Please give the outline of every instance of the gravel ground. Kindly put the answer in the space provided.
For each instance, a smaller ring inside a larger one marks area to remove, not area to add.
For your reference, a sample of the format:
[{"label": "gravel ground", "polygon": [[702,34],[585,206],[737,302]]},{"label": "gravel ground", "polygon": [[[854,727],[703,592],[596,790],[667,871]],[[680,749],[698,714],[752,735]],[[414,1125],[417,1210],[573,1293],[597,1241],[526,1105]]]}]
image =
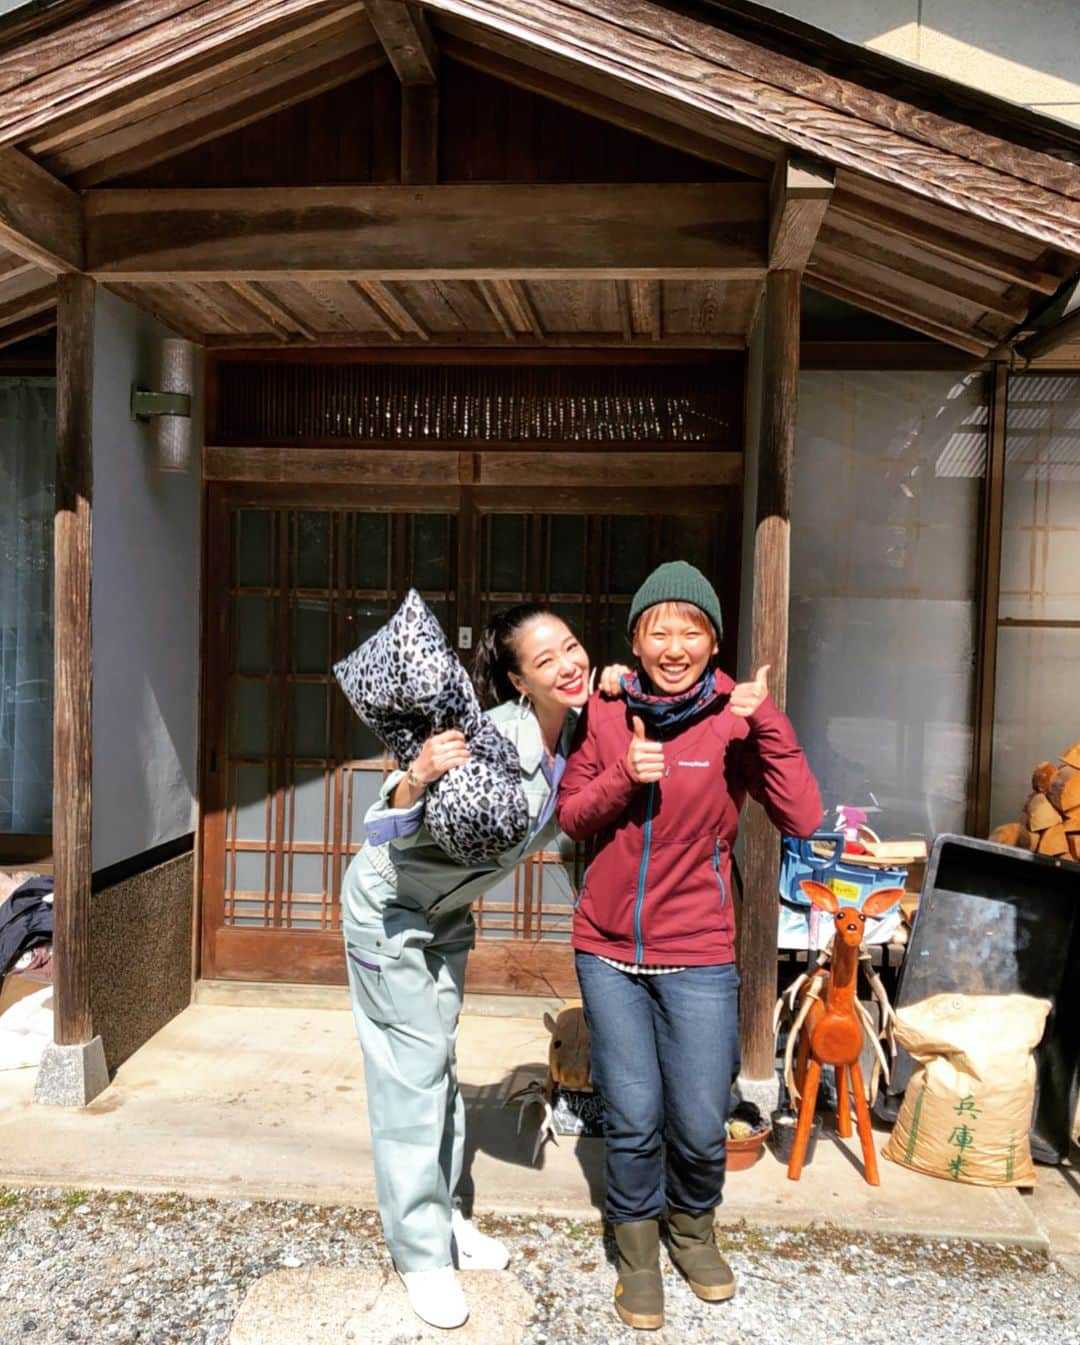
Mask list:
[{"label": "gravel ground", "polygon": [[[613,1274],[599,1224],[479,1217],[481,1227],[506,1239],[514,1249],[513,1268],[538,1305],[526,1337],[527,1345],[589,1345],[646,1339],[690,1345],[751,1341],[760,1345],[832,1345],[847,1340],[856,1345],[1028,1345],[1075,1345],[1080,1336],[1080,1283],[1038,1254],[971,1244],[849,1237],[833,1230],[789,1231],[740,1227],[722,1232],[722,1244],[738,1275],[741,1289],[732,1303],[713,1307],[700,1303],[673,1272],[667,1276],[667,1327],[643,1337],[620,1326],[609,1305]],[[348,1208],[316,1207],[284,1202],[216,1201],[122,1193],[0,1189],[0,1342],[4,1345],[60,1345],[67,1342],[140,1342],[144,1345],[223,1345],[244,1292],[260,1277],[274,1268],[314,1265],[358,1266],[387,1263],[374,1213]]]}]

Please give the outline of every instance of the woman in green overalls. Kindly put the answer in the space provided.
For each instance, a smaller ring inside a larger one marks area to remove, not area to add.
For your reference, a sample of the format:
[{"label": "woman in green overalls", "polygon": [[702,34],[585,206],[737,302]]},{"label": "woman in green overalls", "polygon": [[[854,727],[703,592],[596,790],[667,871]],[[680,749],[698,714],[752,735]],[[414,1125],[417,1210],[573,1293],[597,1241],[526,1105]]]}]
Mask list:
[{"label": "woman in green overalls", "polygon": [[532,853],[552,848],[558,830],[553,808],[578,710],[589,697],[589,660],[584,648],[562,620],[542,607],[523,604],[497,616],[479,640],[473,674],[482,700],[497,704],[489,716],[518,749],[531,829],[521,844],[485,863],[463,868],[436,846],[421,821],[425,788],[469,757],[465,739],[457,729],[433,735],[406,771],[391,773],[365,819],[365,843],[345,874],[341,901],[351,999],[363,1053],[379,1209],[388,1246],[416,1314],[432,1325],[455,1328],[467,1319],[467,1306],[454,1268],[502,1269],[509,1257],[502,1244],[479,1233],[454,1202],[464,1151],[464,1104],[457,1085],[455,1047],[467,955],[475,940],[470,904]]}]

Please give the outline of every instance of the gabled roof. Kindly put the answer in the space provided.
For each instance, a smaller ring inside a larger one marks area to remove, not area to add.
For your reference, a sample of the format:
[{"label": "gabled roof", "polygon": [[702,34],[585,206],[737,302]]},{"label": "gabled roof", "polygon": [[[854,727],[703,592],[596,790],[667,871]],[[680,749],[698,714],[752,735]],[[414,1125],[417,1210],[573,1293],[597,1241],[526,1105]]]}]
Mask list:
[{"label": "gabled roof", "polygon": [[[728,168],[745,179],[768,181],[785,154],[803,154],[836,174],[805,271],[808,284],[979,356],[1013,336],[1080,263],[1080,136],[1045,118],[832,38],[742,0],[693,0],[673,5],[634,0],[420,0],[443,56]],[[95,188],[355,78],[386,59],[358,0],[70,0],[32,21],[0,26],[0,144],[62,181],[75,189]],[[423,313],[451,305],[460,318],[459,344],[472,332],[489,340],[599,337],[592,327],[553,333],[537,315],[552,311],[557,287],[575,284],[597,292],[592,313],[614,324],[612,338],[648,339],[664,328],[665,306],[701,304],[701,312],[684,334],[730,343],[745,337],[760,281],[742,278],[633,280],[502,278],[502,291],[476,289],[477,280],[419,279],[384,281],[375,306],[344,279],[221,278],[212,270],[195,282],[151,274],[115,282],[164,316],[198,335],[313,341],[328,333],[318,313],[334,312],[334,339],[387,340],[431,340]],[[49,274],[0,253],[0,323],[41,326],[49,309]],[[281,320],[299,303],[304,321]],[[312,306],[296,290],[325,298]]]}]

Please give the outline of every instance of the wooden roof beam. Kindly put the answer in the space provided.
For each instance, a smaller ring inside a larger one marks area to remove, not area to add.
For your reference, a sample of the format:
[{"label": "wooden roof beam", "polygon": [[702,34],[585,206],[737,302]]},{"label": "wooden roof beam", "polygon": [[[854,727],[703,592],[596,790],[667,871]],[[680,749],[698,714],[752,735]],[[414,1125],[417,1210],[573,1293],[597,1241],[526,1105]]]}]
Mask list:
[{"label": "wooden roof beam", "polygon": [[242,37],[225,49],[214,48],[162,82],[148,81],[137,90],[124,90],[96,101],[93,109],[58,116],[24,144],[25,151],[63,178],[65,171],[51,166],[56,157],[76,146],[195,99],[222,89],[228,83],[239,83],[292,53],[349,32],[360,42],[376,47],[380,60],[386,59],[358,0],[349,2],[330,13],[321,13],[298,25],[294,17],[260,30],[257,43]]},{"label": "wooden roof beam", "polygon": [[61,111],[65,118],[83,108],[91,109],[129,89],[135,98],[149,83],[156,87],[209,54],[234,49],[234,43],[250,38],[254,45],[265,26],[296,16],[300,23],[312,9],[312,0],[209,0],[182,6],[173,0],[125,0],[52,36],[62,49],[59,54],[48,44],[33,43],[0,54],[0,145],[23,141],[55,121]]},{"label": "wooden roof beam", "polygon": [[373,26],[402,85],[425,84],[436,84],[439,59],[438,46],[425,16],[419,6],[399,0],[366,0],[365,6]]},{"label": "wooden roof beam", "polygon": [[633,314],[629,294],[629,282],[624,279],[617,279],[614,283],[619,314],[620,328],[624,339],[628,344],[632,341],[634,334]]},{"label": "wooden roof beam", "polygon": [[167,281],[374,278],[385,279],[759,278],[765,273],[766,188],[760,183],[676,184],[506,184],[269,189],[95,190],[85,193],[88,271],[105,281]]},{"label": "wooden roof beam", "polygon": [[1066,298],[1059,315],[1055,320],[1017,343],[1014,348],[1017,354],[1028,361],[1051,354],[1062,346],[1080,338],[1080,280],[1076,280]]},{"label": "wooden roof beam", "polygon": [[0,245],[54,275],[80,271],[84,262],[84,241],[83,218],[79,197],[18,150],[8,149],[0,152]]},{"label": "wooden roof beam", "polygon": [[1004,143],[949,122],[930,133],[928,117],[878,94],[853,114],[844,99],[855,99],[859,86],[838,80],[826,93],[821,72],[782,60],[766,49],[743,43],[737,52],[730,34],[664,7],[621,0],[423,0],[425,9],[467,20],[482,30],[512,35],[516,45],[557,55],[625,87],[658,93],[697,115],[700,128],[718,131],[726,123],[955,209],[1066,252],[1080,254],[1080,202],[1068,197],[1080,194],[1078,168],[1010,146],[1007,163],[997,163],[993,148]]},{"label": "wooden roof beam", "polygon": [[4,285],[36,270],[35,264],[16,254],[0,255],[0,285]]},{"label": "wooden roof beam", "polygon": [[527,333],[542,340],[545,336],[544,327],[523,281],[513,279],[492,281],[495,291],[499,296],[505,309],[517,325]]},{"label": "wooden roof beam", "polygon": [[407,336],[426,341],[430,334],[411,310],[394,291],[376,277],[351,282],[358,293],[366,301],[386,327],[387,333],[395,341]]},{"label": "wooden roof beam", "polygon": [[[503,332],[473,332],[433,334],[429,341],[415,336],[398,338],[390,349],[403,352],[421,349],[453,359],[459,358],[462,352],[481,350],[501,351],[526,349],[540,357],[546,352],[562,350],[591,351],[613,350],[638,352],[647,357],[665,349],[686,352],[689,359],[703,351],[745,350],[746,333],[737,332],[705,334],[697,333],[666,335],[658,342],[647,336],[635,336],[628,345],[619,331],[584,331],[578,332],[550,332],[541,337],[522,335],[511,346]],[[222,350],[271,350],[302,345],[298,340],[284,343],[277,337],[265,335],[233,335],[211,332],[201,338],[207,347]],[[360,332],[320,332],[314,345],[327,349],[389,348],[386,337],[382,333]],[[126,293],[137,304],[138,286],[108,286],[109,290]],[[167,314],[160,319],[168,324]]]},{"label": "wooden roof beam", "polygon": [[935,287],[941,291],[960,295],[988,312],[1000,315],[1015,324],[1024,320],[1028,314],[1030,295],[1019,295],[1015,286],[1004,286],[987,279],[984,273],[929,253],[917,245],[878,230],[874,226],[855,219],[830,212],[819,234],[818,244],[844,252],[849,260],[857,258],[888,267],[894,274]]},{"label": "wooden roof beam", "polygon": [[316,333],[283,303],[279,297],[268,292],[265,287],[252,282],[237,281],[232,283],[232,288],[274,326],[290,333],[294,332],[306,340],[316,341]]},{"label": "wooden roof beam", "polygon": [[1062,277],[1000,249],[971,239],[959,231],[954,232],[923,222],[919,217],[844,191],[835,194],[830,213],[874,226],[884,232],[916,243],[934,254],[983,272],[998,279],[1046,294],[1054,294],[1060,288]]},{"label": "wooden roof beam", "polygon": [[438,181],[438,79],[439,49],[425,15],[416,5],[397,0],[367,0],[366,9],[377,36],[401,83],[401,182],[407,185],[428,185]]},{"label": "wooden roof beam", "polygon": [[385,57],[379,44],[365,41],[362,29],[300,51],[237,80],[90,140],[49,158],[50,166],[81,189],[137,172],[161,160],[180,154],[357,78],[383,65]]},{"label": "wooden roof beam", "polygon": [[835,172],[831,166],[797,154],[784,154],[777,162],[772,180],[770,198],[769,269],[803,272],[813,250],[832,197],[835,183]]},{"label": "wooden roof beam", "polygon": [[34,336],[39,335],[57,326],[55,303],[50,307],[33,316],[11,324],[0,327],[0,348],[12,345]]},{"label": "wooden roof beam", "polygon": [[806,283],[823,292],[852,305],[877,314],[899,324],[920,332],[934,339],[980,357],[985,357],[995,344],[992,340],[981,340],[973,333],[932,319],[896,300],[887,300],[846,284],[840,284],[827,276],[817,273],[811,265],[806,271]]},{"label": "wooden roof beam", "polygon": [[969,297],[961,288],[945,289],[939,284],[921,280],[916,274],[850,253],[843,245],[835,246],[825,237],[815,251],[812,261],[814,272],[845,286],[882,297],[885,301],[910,304],[914,313],[924,312],[927,317],[958,329],[984,333],[988,340],[1001,340],[1015,328],[1015,322],[1006,316],[990,311],[979,300]]},{"label": "wooden roof beam", "polygon": [[438,101],[438,85],[434,83],[412,83],[401,85],[401,149],[400,166],[401,182],[405,185],[431,185],[438,181],[438,138],[439,124]]}]

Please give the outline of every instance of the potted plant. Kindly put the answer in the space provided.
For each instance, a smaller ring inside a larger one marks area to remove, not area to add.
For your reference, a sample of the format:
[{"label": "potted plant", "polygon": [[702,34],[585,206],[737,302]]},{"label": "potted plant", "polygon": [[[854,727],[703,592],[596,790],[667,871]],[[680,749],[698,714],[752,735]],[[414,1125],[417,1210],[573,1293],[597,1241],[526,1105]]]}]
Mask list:
[{"label": "potted plant", "polygon": [[727,1171],[736,1171],[751,1167],[759,1158],[770,1132],[770,1124],[755,1104],[742,1100],[733,1110],[727,1124]]}]

